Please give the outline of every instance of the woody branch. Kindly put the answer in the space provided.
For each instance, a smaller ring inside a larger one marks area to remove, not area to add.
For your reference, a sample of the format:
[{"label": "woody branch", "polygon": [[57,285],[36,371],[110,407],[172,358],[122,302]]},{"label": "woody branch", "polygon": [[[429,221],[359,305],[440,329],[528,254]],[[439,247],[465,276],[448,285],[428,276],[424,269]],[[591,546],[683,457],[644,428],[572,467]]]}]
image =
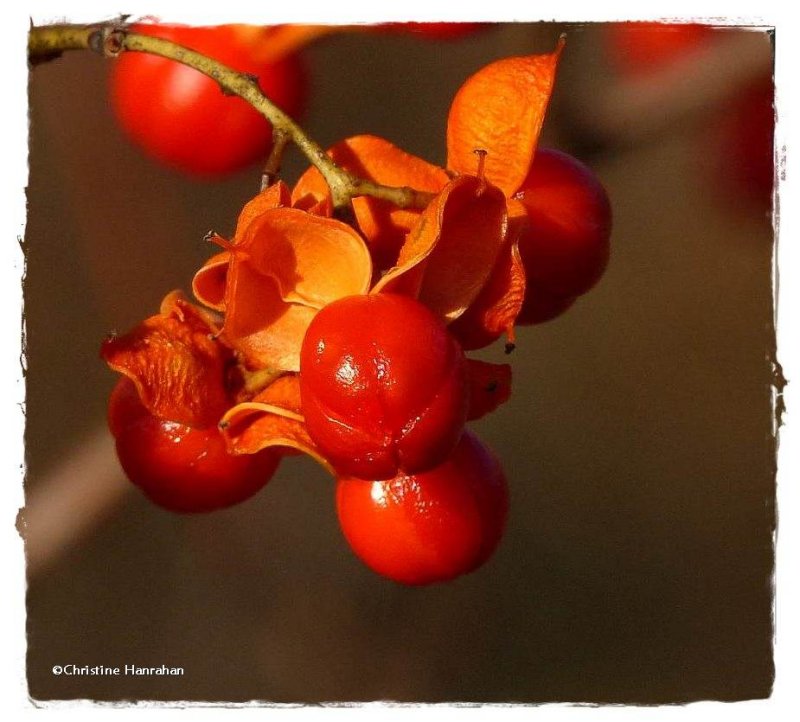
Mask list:
[{"label": "woody branch", "polygon": [[168,40],[134,32],[124,25],[108,23],[97,25],[77,25],[69,24],[32,27],[29,34],[28,49],[30,62],[34,63],[53,58],[68,50],[88,49],[107,57],[116,57],[123,52],[144,52],[170,59],[197,70],[217,82],[222,92],[240,97],[251,105],[271,123],[275,133],[288,137],[321,174],[330,188],[334,209],[347,210],[354,196],[368,196],[387,201],[400,208],[424,208],[432,198],[432,194],[405,187],[385,186],[354,176],[334,163],[321,146],[311,139],[297,123],[264,95],[255,76],[237,71],[209,57]]}]

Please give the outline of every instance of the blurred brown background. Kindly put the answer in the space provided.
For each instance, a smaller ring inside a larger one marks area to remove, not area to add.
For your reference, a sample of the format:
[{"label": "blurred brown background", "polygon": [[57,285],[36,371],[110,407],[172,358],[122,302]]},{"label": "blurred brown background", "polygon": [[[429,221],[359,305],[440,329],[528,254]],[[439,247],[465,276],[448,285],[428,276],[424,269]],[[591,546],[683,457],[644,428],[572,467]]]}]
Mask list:
[{"label": "blurred brown background", "polygon": [[[305,52],[312,86],[305,127],[325,146],[354,133],[373,132],[435,162],[443,163],[445,119],[451,96],[469,74],[499,56],[550,51],[562,29],[569,37],[542,143],[574,153],[594,168],[609,190],[615,214],[611,264],[601,283],[561,318],[519,331],[513,399],[476,428],[506,465],[512,496],[507,535],[495,557],[478,572],[443,586],[408,589],[377,577],[352,556],[337,528],[331,480],[309,460],[289,459],[266,489],[244,505],[210,515],[184,517],[161,511],[120,481],[103,427],[106,398],[115,380],[97,356],[101,339],[154,313],[167,290],[189,287],[193,272],[212,251],[201,239],[211,229],[231,231],[240,205],[258,188],[258,168],[223,183],[198,183],[156,165],[125,141],[106,104],[106,60],[76,52],[35,69],[30,82],[30,171],[25,314],[27,329],[27,491],[29,504],[28,681],[34,699],[72,698],[304,702],[364,700],[510,702],[570,701],[663,703],[705,699],[737,700],[769,696],[772,680],[772,593],[775,449],[770,389],[774,344],[772,282],[773,233],[768,207],[730,193],[723,180],[732,157],[718,157],[719,117],[750,76],[769,71],[772,51],[766,32],[718,31],[747,50],[732,54],[751,66],[695,61],[695,70],[671,96],[666,82],[648,82],[651,104],[633,113],[624,100],[646,103],[644,92],[622,94],[605,50],[605,26],[521,24],[491,28],[460,41],[439,42],[410,35],[342,34],[326,38]],[[57,677],[51,668],[68,665],[184,666],[184,677]],[[305,166],[294,151],[284,167],[292,182]],[[502,343],[481,357],[503,362]]]}]

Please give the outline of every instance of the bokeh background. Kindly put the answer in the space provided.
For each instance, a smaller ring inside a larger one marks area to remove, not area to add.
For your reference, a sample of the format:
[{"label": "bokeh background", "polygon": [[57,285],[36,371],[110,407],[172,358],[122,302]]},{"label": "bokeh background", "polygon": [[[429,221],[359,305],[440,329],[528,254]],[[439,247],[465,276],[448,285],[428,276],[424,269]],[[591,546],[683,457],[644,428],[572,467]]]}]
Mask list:
[{"label": "bokeh background", "polygon": [[[539,24],[493,26],[459,40],[437,40],[412,34],[340,33],[325,38],[305,51],[311,89],[304,125],[324,146],[362,131],[382,135],[411,152],[443,164],[445,120],[451,96],[469,74],[499,56],[550,51],[562,30],[568,38],[542,143],[574,153],[594,168],[608,189],[615,213],[611,263],[599,285],[556,321],[519,330],[511,401],[475,427],[503,461],[511,486],[508,532],[495,557],[481,570],[446,585],[408,589],[374,575],[352,555],[337,527],[332,480],[310,460],[289,459],[262,493],[238,507],[208,515],[179,517],[152,506],[122,479],[104,423],[106,398],[116,379],[97,356],[100,342],[111,330],[126,330],[155,311],[167,290],[184,287],[212,250],[201,240],[209,229],[230,233],[239,208],[258,189],[259,169],[216,184],[194,181],[150,161],[120,133],[107,103],[107,60],[77,52],[36,68],[30,75],[30,152],[25,297],[27,383],[26,484],[28,683],[33,699],[274,701],[535,702],[657,703],[764,698],[772,685],[772,609],[775,513],[773,234],[769,191],[753,177],[772,159],[768,128],[734,119],[771,116],[772,36],[766,29],[726,28],[708,33],[667,62],[643,60],[618,35],[642,32],[634,26]],[[56,677],[52,665],[183,666],[183,677]],[[283,166],[290,182],[305,168],[294,151]],[[486,360],[505,361],[501,343],[479,354]]]}]

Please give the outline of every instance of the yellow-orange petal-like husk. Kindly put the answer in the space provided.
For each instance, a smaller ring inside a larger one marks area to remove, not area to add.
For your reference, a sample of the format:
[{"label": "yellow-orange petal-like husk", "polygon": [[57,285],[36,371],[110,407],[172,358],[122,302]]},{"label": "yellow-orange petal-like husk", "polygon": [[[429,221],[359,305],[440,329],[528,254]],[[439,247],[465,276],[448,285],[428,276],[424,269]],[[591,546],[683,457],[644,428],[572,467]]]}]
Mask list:
[{"label": "yellow-orange petal-like husk", "polygon": [[240,353],[246,366],[252,369],[261,368],[290,371],[298,371],[300,347],[306,331],[317,310],[307,305],[288,303],[281,298],[278,287],[274,280],[256,272],[247,263],[232,263],[229,272],[226,301],[227,311],[221,337]]},{"label": "yellow-orange petal-like husk", "polygon": [[399,254],[397,266],[386,273],[374,287],[372,292],[389,292],[415,296],[448,323],[461,315],[478,296],[489,277],[505,239],[507,227],[506,199],[500,190],[478,177],[465,175],[450,181],[422,213],[416,225],[408,235]]},{"label": "yellow-orange petal-like husk", "polygon": [[467,79],[456,94],[450,108],[447,127],[447,168],[458,173],[474,173],[477,165],[475,150],[486,150],[485,177],[510,197],[515,193],[528,174],[537,144],[554,83],[558,60],[564,43],[561,38],[555,51],[548,54],[505,58],[489,64]]},{"label": "yellow-orange petal-like husk", "polygon": [[449,330],[459,341],[466,351],[486,347],[506,332],[510,342],[514,341],[514,324],[522,308],[525,297],[526,285],[525,271],[517,242],[506,244],[498,258],[489,280],[471,306],[449,326]]},{"label": "yellow-orange petal-like husk", "polygon": [[307,207],[302,207],[301,209],[306,211],[311,214],[327,217],[331,217],[333,212],[332,199],[328,197],[320,200],[309,203]]},{"label": "yellow-orange petal-like husk", "polygon": [[[339,166],[359,177],[382,185],[398,187],[407,186],[423,192],[436,193],[448,183],[449,177],[443,169],[404,151],[383,138],[369,135],[361,135],[345,139],[331,148],[328,153]],[[400,209],[385,201],[369,197],[355,197],[352,203],[358,226],[368,243],[377,269],[385,269],[394,264],[405,236],[417,221],[421,211],[414,209]],[[317,168],[311,167],[299,179],[292,192],[292,206],[308,209],[315,202],[331,198],[329,189]]]},{"label": "yellow-orange petal-like husk", "polygon": [[369,288],[372,270],[369,252],[363,240],[354,229],[341,221],[312,214],[293,208],[273,208],[254,218],[231,251],[233,255],[232,264],[244,263],[261,275],[275,280],[283,301],[307,305],[318,309],[343,296],[366,293]]},{"label": "yellow-orange petal-like husk", "polygon": [[205,427],[216,424],[229,405],[231,399],[225,386],[226,365],[232,360],[232,352],[216,339],[218,329],[211,315],[188,302],[178,290],[169,294],[162,303],[160,313],[147,319],[126,334],[106,339],[101,348],[101,355],[111,368],[130,378],[136,387],[143,404],[154,416],[195,427]]},{"label": "yellow-orange petal-like husk", "polygon": [[469,401],[468,420],[476,420],[493,411],[508,400],[511,392],[512,371],[510,364],[497,364],[471,359],[467,359],[467,377],[469,392]]},{"label": "yellow-orange petal-like husk", "polygon": [[299,371],[299,352],[305,332],[317,310],[341,297],[367,293],[372,273],[369,253],[363,240],[351,227],[337,220],[307,213],[298,209],[280,207],[266,210],[251,221],[238,242],[229,248],[230,261],[227,271],[224,302],[226,313],[223,338],[241,353],[247,367],[287,371]]},{"label": "yellow-orange petal-like husk", "polygon": [[195,297],[206,306],[221,312],[225,310],[224,299],[228,268],[231,254],[226,250],[210,257],[194,276],[192,283],[192,290]]},{"label": "yellow-orange petal-like husk", "polygon": [[297,374],[291,374],[277,379],[251,401],[238,404],[230,409],[221,420],[221,432],[231,453],[240,454],[252,454],[269,447],[284,447],[290,454],[294,451],[309,454],[333,475],[333,470],[308,435],[303,418],[300,414],[300,394]]},{"label": "yellow-orange petal-like husk", "polygon": [[[193,277],[192,288],[195,297],[205,305],[222,313],[226,309],[224,300],[228,266],[232,255],[226,250],[216,254],[206,261]],[[226,248],[239,242],[252,221],[268,210],[290,205],[290,190],[283,181],[278,181],[262,191],[244,205],[238,217],[234,240],[230,243],[216,234],[210,234],[210,238]]]},{"label": "yellow-orange petal-like husk", "polygon": [[233,243],[237,243],[246,230],[248,226],[253,220],[266,211],[278,207],[289,206],[291,202],[291,194],[289,188],[283,181],[279,180],[262,191],[245,204],[239,214]]}]

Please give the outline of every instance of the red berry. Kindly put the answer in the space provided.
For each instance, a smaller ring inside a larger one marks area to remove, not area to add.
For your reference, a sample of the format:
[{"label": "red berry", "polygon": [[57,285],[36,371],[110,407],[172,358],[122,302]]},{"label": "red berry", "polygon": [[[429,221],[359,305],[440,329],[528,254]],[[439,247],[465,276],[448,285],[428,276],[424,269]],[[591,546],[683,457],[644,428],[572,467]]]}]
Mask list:
[{"label": "red berry", "polygon": [[606,38],[610,57],[618,72],[632,77],[652,73],[668,66],[677,60],[696,52],[712,39],[713,27],[699,24],[676,24],[652,22],[615,24],[608,26]]},{"label": "red berry", "polygon": [[766,213],[771,208],[774,179],[774,131],[775,127],[774,94],[774,85],[771,77],[765,76],[740,89],[721,109],[715,122],[709,127],[709,134],[714,138],[718,148],[718,160],[713,169],[715,187],[728,192],[733,203],[746,202],[740,206],[746,211],[754,208]]},{"label": "red berry", "polygon": [[[195,70],[174,61],[148,53],[125,52],[115,61],[111,76],[111,102],[120,124],[135,142],[154,158],[170,166],[194,175],[214,177],[238,171],[260,160],[265,160],[271,144],[271,126],[255,109],[241,98],[223,95],[218,83]],[[134,27],[137,32],[160,37],[194,49],[240,71],[256,75],[265,94],[290,115],[296,115],[302,106],[304,91],[304,73],[297,56],[289,55],[275,62],[265,62],[258,59],[260,36],[250,28],[232,25],[212,27],[142,25]],[[260,41],[270,42],[268,36]]]},{"label": "red berry", "polygon": [[400,469],[411,473],[440,464],[456,445],[466,419],[468,400],[464,354],[438,317],[419,301],[391,293],[345,297],[323,308],[313,319],[302,344],[300,364],[300,387],[302,407],[308,433],[340,475],[377,479],[394,477]]},{"label": "red berry", "polygon": [[[570,306],[575,297],[587,292],[601,277],[608,263],[610,248],[609,241],[612,222],[610,202],[603,186],[591,170],[572,156],[553,149],[538,149],[527,177],[514,197],[522,203],[527,211],[528,221],[519,238],[520,253],[525,267],[528,290],[519,322],[526,323],[525,318],[554,317]],[[543,314],[544,305],[550,310]]]},{"label": "red berry", "polygon": [[115,438],[118,457],[127,477],[155,503],[169,510],[179,512],[203,512],[234,505],[252,496],[268,482],[276,470],[280,457],[274,450],[267,450],[251,455],[232,455],[227,452],[224,441],[217,427],[197,428],[158,418],[150,413],[141,402],[134,384],[126,377],[117,383],[110,397],[108,416],[109,427]]},{"label": "red berry", "polygon": [[534,287],[528,287],[526,291],[525,301],[516,322],[521,325],[532,325],[547,322],[559,316],[571,307],[576,300],[576,296],[560,296],[551,294],[544,290]]},{"label": "red berry", "polygon": [[446,581],[475,570],[491,556],[503,535],[508,507],[508,489],[502,467],[490,451],[471,432],[465,432],[452,455],[439,467],[412,475],[400,474],[383,482],[341,477],[337,482],[337,511],[342,531],[355,554],[374,571],[397,582],[410,585],[420,585]]},{"label": "red berry", "polygon": [[486,27],[487,23],[469,22],[398,22],[396,23],[385,23],[376,27],[393,32],[406,32],[426,36],[432,39],[443,40],[454,40],[469,36]]}]

